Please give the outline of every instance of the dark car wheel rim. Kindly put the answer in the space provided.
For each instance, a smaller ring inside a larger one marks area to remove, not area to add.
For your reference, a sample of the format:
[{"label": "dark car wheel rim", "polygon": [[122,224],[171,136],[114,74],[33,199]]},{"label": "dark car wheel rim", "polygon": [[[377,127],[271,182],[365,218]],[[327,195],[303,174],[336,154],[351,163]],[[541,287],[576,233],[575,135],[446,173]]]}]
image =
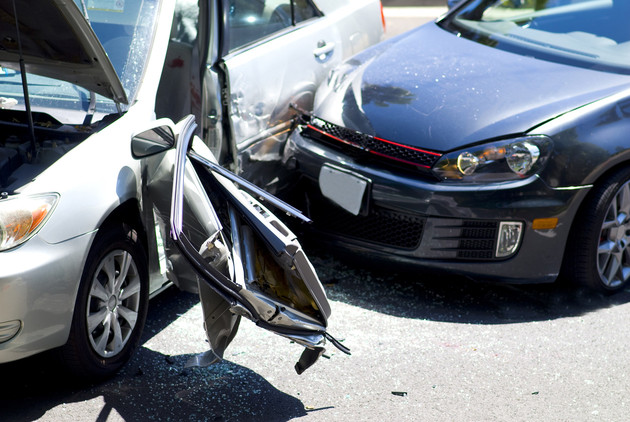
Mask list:
[{"label": "dark car wheel rim", "polygon": [[614,288],[619,286],[627,281],[630,276],[630,252],[629,248],[630,242],[630,182],[626,182],[617,192],[610,205],[605,215],[600,234],[597,263],[600,276],[603,282],[607,287]]},{"label": "dark car wheel rim", "polygon": [[115,356],[122,350],[127,343],[136,326],[141,300],[141,279],[136,265],[131,254],[127,251],[118,249],[105,256],[98,266],[91,283],[87,306],[87,328],[90,342],[95,352],[99,355],[106,358]]}]

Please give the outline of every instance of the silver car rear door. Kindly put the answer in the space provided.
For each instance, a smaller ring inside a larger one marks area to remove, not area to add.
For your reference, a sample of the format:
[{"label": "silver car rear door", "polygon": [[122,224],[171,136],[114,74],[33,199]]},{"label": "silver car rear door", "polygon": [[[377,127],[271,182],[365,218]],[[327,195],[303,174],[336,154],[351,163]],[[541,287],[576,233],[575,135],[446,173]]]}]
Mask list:
[{"label": "silver car rear door", "polygon": [[383,31],[378,0],[361,1],[345,0],[325,1],[325,9],[308,0],[223,0],[224,10],[223,57],[219,58],[226,81],[225,97],[232,143],[232,156],[238,158],[235,162],[236,173],[272,192],[281,170],[280,160],[282,148],[291,129],[295,112],[289,105],[294,104],[305,110],[311,110],[316,89],[332,68],[351,55],[380,40]]}]

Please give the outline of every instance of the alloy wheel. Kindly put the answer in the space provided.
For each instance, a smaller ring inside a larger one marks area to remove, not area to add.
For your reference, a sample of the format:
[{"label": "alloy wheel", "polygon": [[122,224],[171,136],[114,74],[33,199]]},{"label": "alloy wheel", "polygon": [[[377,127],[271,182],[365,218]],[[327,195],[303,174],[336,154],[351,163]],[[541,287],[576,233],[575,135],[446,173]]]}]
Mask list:
[{"label": "alloy wheel", "polygon": [[597,265],[600,277],[605,285],[610,288],[614,288],[619,286],[626,282],[630,277],[630,182],[625,182],[615,195],[607,210],[601,227],[599,243],[597,253]]},{"label": "alloy wheel", "polygon": [[94,351],[99,355],[105,358],[114,356],[121,352],[128,341],[137,323],[141,300],[141,279],[136,265],[131,254],[127,250],[117,249],[106,255],[99,264],[93,276],[88,297],[86,319],[89,340]]}]

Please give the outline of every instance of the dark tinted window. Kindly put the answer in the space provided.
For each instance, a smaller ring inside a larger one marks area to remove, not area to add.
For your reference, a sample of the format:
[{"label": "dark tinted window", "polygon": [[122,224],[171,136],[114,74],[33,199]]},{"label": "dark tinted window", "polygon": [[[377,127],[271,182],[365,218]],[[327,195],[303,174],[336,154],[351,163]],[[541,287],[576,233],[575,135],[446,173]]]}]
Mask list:
[{"label": "dark tinted window", "polygon": [[320,16],[319,12],[309,0],[229,0],[230,7],[228,13],[230,51],[245,45],[259,40],[284,29],[314,17]]}]

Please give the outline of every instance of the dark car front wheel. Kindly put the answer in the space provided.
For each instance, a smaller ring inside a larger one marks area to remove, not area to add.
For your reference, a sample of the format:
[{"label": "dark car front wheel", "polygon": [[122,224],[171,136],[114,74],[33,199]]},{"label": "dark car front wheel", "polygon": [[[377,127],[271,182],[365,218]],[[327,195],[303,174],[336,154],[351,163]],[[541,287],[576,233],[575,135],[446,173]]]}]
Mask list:
[{"label": "dark car front wheel", "polygon": [[576,219],[568,245],[568,254],[565,263],[566,274],[572,280],[604,292],[614,292],[623,289],[630,279],[630,169],[623,169],[613,174],[601,183],[595,186],[584,207]]},{"label": "dark car front wheel", "polygon": [[145,254],[137,239],[136,232],[128,227],[123,225],[101,229],[90,251],[83,274],[77,297],[69,340],[60,350],[63,361],[74,374],[83,379],[96,379],[113,375],[127,362],[139,342],[148,307],[148,293],[149,285]]}]

